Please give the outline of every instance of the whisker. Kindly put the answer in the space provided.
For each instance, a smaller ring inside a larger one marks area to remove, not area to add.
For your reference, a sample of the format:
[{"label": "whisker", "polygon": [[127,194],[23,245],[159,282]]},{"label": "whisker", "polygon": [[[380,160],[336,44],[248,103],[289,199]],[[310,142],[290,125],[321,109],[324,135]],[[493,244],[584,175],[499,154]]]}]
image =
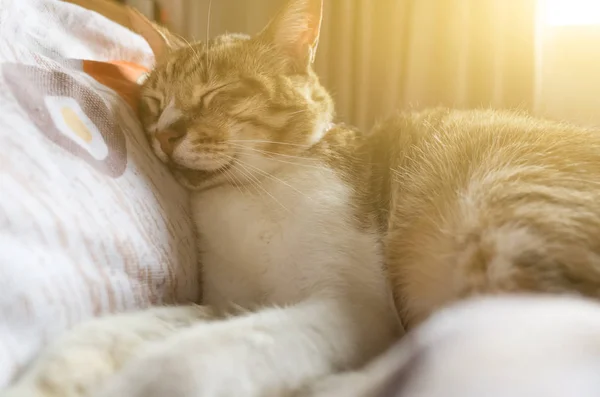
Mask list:
[{"label": "whisker", "polygon": [[[240,179],[235,176],[236,175],[232,173],[231,174],[229,170],[225,170],[224,173],[230,173],[230,176],[236,180],[239,185],[235,185],[239,188],[241,187],[248,191],[248,190],[244,183],[240,181]],[[230,165],[234,166],[235,165],[235,161],[239,161],[235,157],[228,155],[224,153],[220,153],[221,156],[229,160],[233,163]],[[260,194],[258,195],[262,195],[260,191],[256,190],[256,187],[255,190]],[[241,171],[237,168],[236,169],[237,171]],[[246,173],[244,175],[247,177]],[[249,184],[252,185],[252,183]]]},{"label": "whisker", "polygon": [[221,175],[232,185],[243,195],[244,193],[241,188],[239,184],[234,180],[231,178],[235,175],[230,175],[228,174],[228,170],[219,170],[219,174]]},{"label": "whisker", "polygon": [[209,50],[208,45],[210,38],[210,28],[211,20],[212,4],[212,0],[209,0],[207,15],[207,21],[206,26],[207,24],[206,33],[206,67],[207,71],[210,68],[211,64],[209,58]]},{"label": "whisker", "polygon": [[[238,191],[243,195],[250,192],[248,188],[234,173],[232,173],[230,169],[226,169],[221,171],[224,176],[229,180],[231,184],[235,186]],[[221,155],[232,160],[233,162],[234,158],[233,157],[223,154]],[[234,163],[232,163],[232,167],[237,170]],[[255,189],[260,195],[261,195],[261,192]]]},{"label": "whisker", "polygon": [[[257,188],[259,182],[256,178],[252,178],[252,175],[247,171],[239,168],[236,164],[232,164],[232,167],[237,171],[241,173],[245,178],[249,180],[249,183],[241,185],[245,186],[247,185],[252,187],[259,195],[259,196],[263,196],[263,192]],[[232,176],[234,176],[235,177],[236,176],[232,174]],[[235,178],[239,181],[237,177]]]},{"label": "whisker", "polygon": [[303,109],[301,110],[289,113],[287,114],[290,116],[299,114],[308,112],[311,110],[309,109]]},{"label": "whisker", "polygon": [[265,159],[271,161],[275,161],[280,163],[293,165],[308,168],[315,169],[323,171],[327,171],[330,169],[328,167],[309,164],[305,164],[298,162],[287,161],[276,158],[261,156],[258,154],[247,153],[247,155],[254,155],[256,159],[257,158],[261,157],[259,158]]},{"label": "whisker", "polygon": [[281,142],[266,140],[228,140],[228,142],[239,143],[239,142],[258,143],[277,144],[275,145],[293,146],[298,147],[309,148],[313,146],[314,145],[301,144],[297,144],[285,142]]},{"label": "whisker", "polygon": [[308,157],[297,156],[293,155],[279,153],[260,149],[254,148],[239,144],[238,144],[233,143],[232,146],[250,150],[264,154],[272,155],[289,158],[298,159],[304,160],[317,161],[316,159]]},{"label": "whisker", "polygon": [[185,42],[190,50],[192,51],[196,59],[199,59],[200,57],[199,53],[194,49],[192,44],[184,37],[178,34],[176,34],[176,36]]},{"label": "whisker", "polygon": [[310,201],[314,201],[314,199],[285,181],[253,165],[243,161],[242,160],[238,158],[237,160],[239,163],[251,168],[252,169],[267,177],[288,187],[304,197],[310,200]]},{"label": "whisker", "polygon": [[231,184],[243,195],[247,193],[249,193],[249,191],[245,184],[242,183],[235,175],[236,174],[230,173],[229,172],[229,171],[223,171],[225,175],[226,174],[229,173],[229,180],[232,180]]},{"label": "whisker", "polygon": [[[241,145],[240,147],[252,151],[256,152],[260,154],[277,156],[284,157],[290,160],[295,160],[293,159],[302,160],[307,160],[317,164],[308,164],[301,161],[295,162],[289,161],[285,161],[277,158],[265,157],[261,156],[261,158],[274,161],[311,168],[323,170],[328,170],[329,168],[325,166],[319,165],[319,161],[318,159],[306,157],[289,155],[252,148],[245,146]],[[253,153],[247,153],[247,155],[255,155],[255,157],[259,157]]]},{"label": "whisker", "polygon": [[[260,180],[253,175],[250,170],[244,166],[244,164],[237,159],[231,156],[222,153],[223,156],[232,160],[231,166],[241,173],[247,178],[250,179],[250,185],[261,190],[269,196],[279,205],[285,210],[290,213],[292,212],[286,207],[269,192],[264,188],[260,184]],[[236,176],[232,174],[232,176]]]},{"label": "whisker", "polygon": [[[248,178],[254,181],[251,185],[256,187],[260,189],[265,193],[287,212],[292,214],[292,212],[267,190],[261,186],[260,181],[254,176],[251,173],[247,168],[245,168],[243,164],[239,163],[235,163],[231,165]],[[236,167],[239,165],[241,167]]]}]

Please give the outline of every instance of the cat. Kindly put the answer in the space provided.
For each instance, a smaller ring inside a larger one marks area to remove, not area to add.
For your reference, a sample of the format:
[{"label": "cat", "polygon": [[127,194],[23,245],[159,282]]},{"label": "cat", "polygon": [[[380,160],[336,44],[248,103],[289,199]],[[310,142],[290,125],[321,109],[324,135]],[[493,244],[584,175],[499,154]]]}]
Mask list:
[{"label": "cat", "polygon": [[[600,134],[596,131],[503,111],[438,109],[398,113],[366,134],[334,122],[334,103],[311,68],[317,47],[323,7],[321,0],[291,0],[259,35],[252,37],[236,34],[222,36],[212,41],[157,50],[157,66],[148,77],[141,91],[140,119],[155,153],[190,191],[195,223],[198,227],[206,307],[159,308],[142,313],[100,319],[77,328],[39,358],[13,390],[13,395],[66,396],[277,396],[317,392],[319,381],[328,382],[327,376],[358,368],[390,346],[407,329],[411,331],[448,304],[477,295],[521,292],[574,293],[597,298],[600,284],[600,182]],[[128,345],[131,339],[138,343],[113,357],[114,345]],[[159,313],[160,332],[147,336]],[[228,315],[231,304],[241,311]],[[97,363],[83,370],[83,362]]]}]

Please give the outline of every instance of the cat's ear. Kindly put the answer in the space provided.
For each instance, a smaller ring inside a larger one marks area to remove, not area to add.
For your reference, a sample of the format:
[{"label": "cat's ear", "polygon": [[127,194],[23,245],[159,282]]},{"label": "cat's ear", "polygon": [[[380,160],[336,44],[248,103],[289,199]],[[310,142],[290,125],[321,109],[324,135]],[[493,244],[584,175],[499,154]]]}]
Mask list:
[{"label": "cat's ear", "polygon": [[131,29],[142,36],[147,41],[155,56],[156,63],[158,63],[173,51],[185,45],[185,41],[176,35],[170,32],[165,28],[151,22],[137,10],[130,8],[130,23]]},{"label": "cat's ear", "polygon": [[319,39],[323,10],[323,0],[289,0],[287,4],[269,24],[260,35],[264,40],[268,40],[294,61],[299,67],[306,67],[314,61]]}]

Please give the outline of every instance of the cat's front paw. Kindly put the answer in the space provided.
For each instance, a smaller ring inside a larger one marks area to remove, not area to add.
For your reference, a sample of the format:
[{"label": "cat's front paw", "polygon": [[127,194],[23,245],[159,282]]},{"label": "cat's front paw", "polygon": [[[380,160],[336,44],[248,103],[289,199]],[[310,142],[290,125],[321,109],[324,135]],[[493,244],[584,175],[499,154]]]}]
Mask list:
[{"label": "cat's front paw", "polygon": [[42,352],[17,382],[8,389],[0,392],[1,397],[88,397],[123,368],[128,362],[155,343],[159,344],[173,334],[201,321],[213,319],[217,315],[210,309],[202,306],[191,305],[187,306],[158,307],[139,312],[102,317],[79,325],[67,332]]},{"label": "cat's front paw", "polygon": [[104,388],[93,397],[143,397],[166,396],[179,397],[194,396],[198,381],[196,378],[200,375],[195,373],[194,366],[185,358],[176,353],[164,352],[160,354],[146,355],[142,359],[130,364],[125,370],[108,381]]},{"label": "cat's front paw", "polygon": [[219,396],[244,397],[280,395],[281,387],[277,390],[265,390],[271,386],[280,387],[277,383],[277,364],[265,361],[265,350],[272,341],[265,335],[253,330],[208,325],[205,327],[199,326],[173,338],[147,354],[138,358],[110,381],[95,397],[190,397]]}]

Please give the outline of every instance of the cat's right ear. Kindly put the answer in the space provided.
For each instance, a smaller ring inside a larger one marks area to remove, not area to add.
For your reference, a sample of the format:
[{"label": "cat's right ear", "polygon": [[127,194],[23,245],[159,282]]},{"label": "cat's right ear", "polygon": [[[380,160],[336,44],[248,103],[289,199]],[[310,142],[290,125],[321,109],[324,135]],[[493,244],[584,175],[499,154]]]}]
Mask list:
[{"label": "cat's right ear", "polygon": [[313,62],[316,53],[320,32],[323,10],[323,0],[288,0],[287,4],[260,34],[259,37],[274,45],[298,67],[305,69]]},{"label": "cat's right ear", "polygon": [[155,56],[155,63],[159,63],[171,52],[186,45],[185,41],[176,35],[170,32],[165,28],[153,23],[150,21],[138,11],[133,8],[130,8],[130,23],[131,29],[142,36],[147,41]]}]

